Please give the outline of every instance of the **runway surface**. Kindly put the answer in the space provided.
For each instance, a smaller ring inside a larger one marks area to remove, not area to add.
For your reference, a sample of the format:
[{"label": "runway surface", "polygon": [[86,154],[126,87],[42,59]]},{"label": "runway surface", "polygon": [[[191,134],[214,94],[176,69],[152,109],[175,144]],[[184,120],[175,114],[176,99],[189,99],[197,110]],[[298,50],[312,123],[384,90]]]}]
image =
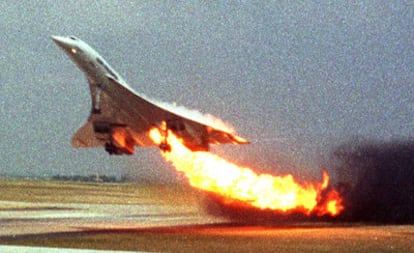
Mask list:
[{"label": "runway surface", "polygon": [[[193,190],[155,186],[116,185],[69,183],[64,184],[52,182],[12,182],[0,180],[1,187],[0,192],[0,252],[61,252],[68,252],[75,249],[89,249],[91,253],[100,250],[109,250],[143,252],[321,252],[414,252],[414,225],[394,226],[385,226],[348,223],[308,222],[293,223],[253,224],[246,225],[207,214],[202,207],[201,195],[194,193]],[[25,248],[14,248],[19,245]]]},{"label": "runway surface", "polygon": [[0,211],[0,227],[1,225],[0,237],[11,236],[17,237],[22,235],[59,233],[66,232],[79,232],[87,230],[123,229],[156,227],[163,226],[172,226],[193,224],[210,224],[220,222],[221,219],[205,215],[199,212],[198,207],[186,206],[174,206],[151,204],[87,204],[37,203],[5,201],[0,201],[0,207],[2,207],[2,211]]}]

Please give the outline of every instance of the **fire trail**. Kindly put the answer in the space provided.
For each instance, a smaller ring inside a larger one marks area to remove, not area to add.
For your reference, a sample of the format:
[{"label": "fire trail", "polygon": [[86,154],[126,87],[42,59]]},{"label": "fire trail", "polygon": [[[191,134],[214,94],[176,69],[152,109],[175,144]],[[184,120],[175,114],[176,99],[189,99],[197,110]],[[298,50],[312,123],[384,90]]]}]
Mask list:
[{"label": "fire trail", "polygon": [[[276,176],[269,174],[259,174],[248,168],[238,166],[214,154],[207,152],[194,152],[189,150],[181,143],[179,138],[170,131],[167,136],[167,141],[171,146],[171,151],[167,152],[162,152],[163,157],[174,166],[177,171],[183,172],[192,187],[222,196],[227,203],[239,203],[259,209],[285,213],[300,212],[306,215],[313,215],[322,216],[324,215],[335,216],[339,215],[344,208],[342,204],[342,199],[336,190],[328,188],[329,180],[329,176],[326,171],[322,171],[322,182],[314,182],[298,183],[292,175]],[[161,144],[163,138],[157,127],[153,128],[149,134],[155,143]]]}]

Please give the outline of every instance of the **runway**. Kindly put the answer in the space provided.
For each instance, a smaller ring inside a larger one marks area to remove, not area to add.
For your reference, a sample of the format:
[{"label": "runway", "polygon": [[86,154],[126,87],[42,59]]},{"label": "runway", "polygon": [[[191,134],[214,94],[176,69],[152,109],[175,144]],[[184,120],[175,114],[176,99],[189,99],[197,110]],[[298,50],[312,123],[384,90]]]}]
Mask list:
[{"label": "runway", "polygon": [[135,204],[131,205],[125,204],[85,204],[39,203],[4,201],[0,201],[0,227],[1,225],[0,237],[26,235],[43,233],[44,234],[70,232],[79,232],[87,230],[123,229],[138,228],[144,228],[164,226],[172,226],[194,224],[213,224],[221,221],[221,219],[204,215],[198,211],[197,206],[171,206],[160,204]]},{"label": "runway", "polygon": [[[0,218],[0,252],[7,252],[60,252],[80,252],[74,249],[89,249],[85,252],[102,252],[97,250],[148,252],[327,252],[414,252],[414,225],[394,226],[385,226],[350,223],[308,222],[261,224],[251,224],[247,225],[207,214],[201,204],[201,195],[188,189],[153,186],[88,184],[76,183],[64,184],[52,182],[1,182]],[[14,248],[17,246],[26,246],[23,248]]]}]

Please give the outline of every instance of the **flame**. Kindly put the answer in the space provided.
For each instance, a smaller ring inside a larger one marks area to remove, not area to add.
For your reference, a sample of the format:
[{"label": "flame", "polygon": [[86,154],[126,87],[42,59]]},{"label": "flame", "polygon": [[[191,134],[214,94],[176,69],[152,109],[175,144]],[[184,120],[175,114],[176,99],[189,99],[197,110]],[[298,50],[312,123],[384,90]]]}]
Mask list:
[{"label": "flame", "polygon": [[[321,194],[327,190],[329,182],[329,176],[326,171],[322,171],[322,182],[300,184],[294,179],[292,175],[278,176],[267,174],[259,174],[255,172],[250,168],[240,167],[214,154],[207,152],[194,152],[185,147],[179,138],[169,131],[167,142],[172,146],[171,152],[162,152],[165,159],[173,165],[178,172],[183,172],[188,179],[191,186],[209,192],[219,195],[226,199],[226,203],[239,202],[257,208],[264,210],[271,210],[283,212],[300,211],[308,215],[315,213],[320,216],[325,215],[337,216],[343,209],[342,201],[338,193],[334,189],[325,194]],[[157,128],[150,129],[149,135],[155,143],[160,144],[163,137]],[[322,201],[322,195],[326,196]]]}]

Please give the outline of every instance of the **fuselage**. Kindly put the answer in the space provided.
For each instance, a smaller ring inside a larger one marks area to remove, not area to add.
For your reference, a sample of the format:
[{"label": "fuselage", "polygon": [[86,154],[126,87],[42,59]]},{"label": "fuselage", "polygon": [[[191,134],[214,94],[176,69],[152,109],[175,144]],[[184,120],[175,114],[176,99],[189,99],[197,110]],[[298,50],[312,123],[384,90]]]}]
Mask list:
[{"label": "fuselage", "polygon": [[102,56],[86,43],[80,39],[74,36],[67,37],[57,36],[52,36],[53,41],[64,51],[85,75],[89,83],[92,103],[92,112],[100,112],[100,95],[101,91],[107,89],[109,86],[108,77],[110,77],[129,89],[130,88],[119,74],[106,62]]},{"label": "fuselage", "polygon": [[110,76],[121,83],[126,84],[122,78],[95,50],[86,43],[74,36],[66,37],[56,36],[52,36],[52,38],[55,42],[73,61],[85,74],[87,76],[88,80],[92,79],[96,83],[105,83],[106,77]]}]

